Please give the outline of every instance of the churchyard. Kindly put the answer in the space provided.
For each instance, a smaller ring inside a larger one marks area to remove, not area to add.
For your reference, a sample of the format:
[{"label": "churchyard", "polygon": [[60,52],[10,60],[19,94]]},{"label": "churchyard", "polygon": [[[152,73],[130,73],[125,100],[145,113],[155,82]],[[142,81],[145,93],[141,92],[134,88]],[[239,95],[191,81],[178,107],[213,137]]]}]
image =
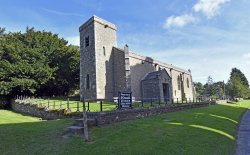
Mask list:
[{"label": "churchyard", "polygon": [[62,138],[67,127],[73,123],[73,119],[66,119],[49,121],[45,121],[35,117],[26,116],[5,110],[0,110],[0,138],[1,136],[0,146],[1,154],[5,154],[9,155],[16,154],[100,154],[186,154],[234,154],[236,143],[236,135],[238,126],[242,115],[250,106],[250,100],[246,100],[236,103],[211,105],[211,106],[180,111],[147,118],[117,123],[111,125],[100,127],[95,127],[90,129],[90,142],[85,143],[82,137],[76,136]]},{"label": "churchyard", "polygon": [[[80,101],[76,98],[41,98],[25,97],[16,97],[20,99],[18,99],[14,100],[25,104],[27,104],[36,105],[39,109],[43,108],[47,110],[53,110],[68,109],[70,113],[84,112],[83,111],[84,103]],[[201,98],[196,98],[190,99],[192,98],[181,100],[183,99],[177,98],[173,98],[173,101],[161,102],[160,103],[159,99],[152,98],[144,101],[133,101],[133,109],[164,106],[182,104],[187,104],[204,102],[205,101]],[[102,100],[89,101],[85,101],[85,107],[87,112],[95,112],[110,111],[117,110],[118,106],[118,98],[112,101]]]}]

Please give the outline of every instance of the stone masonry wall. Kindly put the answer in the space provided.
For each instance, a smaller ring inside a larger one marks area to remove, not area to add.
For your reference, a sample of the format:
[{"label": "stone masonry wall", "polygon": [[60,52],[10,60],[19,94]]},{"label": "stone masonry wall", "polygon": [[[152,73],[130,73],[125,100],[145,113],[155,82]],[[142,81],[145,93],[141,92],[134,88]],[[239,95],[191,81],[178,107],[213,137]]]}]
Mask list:
[{"label": "stone masonry wall", "polygon": [[209,103],[194,103],[192,104],[185,104],[173,105],[156,107],[152,107],[140,109],[136,109],[120,111],[114,111],[99,113],[90,113],[88,114],[88,118],[93,118],[96,120],[96,124],[98,125],[102,125],[111,124],[117,122],[127,121],[130,120],[144,118],[146,117],[158,115],[170,112],[178,111],[188,109],[202,107],[209,106]]},{"label": "stone masonry wall", "polygon": [[[83,97],[83,93],[84,95],[84,97],[90,99],[96,99],[97,94],[96,93],[96,68],[95,49],[95,43],[94,26],[93,21],[94,23],[94,17],[93,17],[89,20],[79,28],[80,34],[80,60],[81,58],[80,65],[80,92],[81,100]],[[89,37],[89,46],[86,47],[85,42],[85,38],[88,37]],[[89,89],[87,89],[87,85],[86,80],[88,74],[89,76]]]},{"label": "stone masonry wall", "polygon": [[[202,107],[211,105],[210,104],[205,102],[203,103],[198,103],[180,104],[160,106],[145,108],[138,109],[124,110],[119,110],[104,112],[88,112],[86,117],[95,119],[95,123],[90,123],[93,125],[103,125],[118,122],[130,120],[147,117],[157,115],[163,114],[165,113],[187,109]],[[12,107],[13,110],[20,113],[28,115],[42,118],[47,120],[51,120],[67,118],[72,117],[81,117],[82,113],[73,113],[69,115],[64,113],[64,109],[60,110],[50,110],[50,111],[43,108],[38,108],[37,105],[19,102],[17,102],[13,100],[11,103]]]},{"label": "stone masonry wall", "polygon": [[95,50],[96,56],[95,54],[97,68],[96,69],[96,77],[97,95],[97,99],[113,99],[113,89],[114,85],[113,80],[113,66],[112,49],[117,46],[116,31],[116,26],[113,24],[97,17],[95,17],[94,28],[95,26]]},{"label": "stone masonry wall", "polygon": [[66,117],[68,116],[64,115],[64,110],[54,110],[50,111],[43,108],[38,108],[37,105],[33,104],[27,103],[18,102],[13,100],[12,102],[11,100],[11,106],[12,110],[16,111],[16,112],[32,116],[37,117],[44,119],[49,120],[61,119]]},{"label": "stone masonry wall", "polygon": [[114,97],[118,97],[118,93],[119,91],[121,92],[125,91],[126,85],[126,80],[125,65],[125,61],[122,60],[125,60],[125,53],[119,49],[115,48],[114,47],[112,52],[113,58],[113,73],[114,79],[113,77],[114,88],[113,95]]},{"label": "stone masonry wall", "polygon": [[[130,52],[131,75],[131,79],[133,96],[137,99],[136,100],[141,98],[141,91],[140,82],[143,77],[149,72],[152,72],[160,69],[166,69],[166,70],[172,79],[172,93],[173,98],[181,98],[181,90],[178,90],[177,78],[179,74],[184,74],[183,84],[184,88],[184,93],[186,94],[186,98],[190,98],[192,99],[194,97],[192,85],[192,77],[190,72],[168,64],[152,59],[153,58],[143,56]],[[187,77],[189,80],[189,89],[187,86]]]}]

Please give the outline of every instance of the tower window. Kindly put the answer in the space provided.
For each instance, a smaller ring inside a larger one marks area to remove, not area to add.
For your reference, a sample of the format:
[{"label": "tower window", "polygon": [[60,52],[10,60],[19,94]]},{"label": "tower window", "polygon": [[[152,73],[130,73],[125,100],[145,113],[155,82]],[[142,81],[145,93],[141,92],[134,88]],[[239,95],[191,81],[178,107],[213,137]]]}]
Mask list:
[{"label": "tower window", "polygon": [[104,57],[106,54],[106,50],[104,46],[103,47],[103,53]]},{"label": "tower window", "polygon": [[85,37],[85,47],[88,47],[89,45],[89,36]]},{"label": "tower window", "polygon": [[187,77],[187,88],[189,88],[189,79]]},{"label": "tower window", "polygon": [[157,70],[157,66],[159,65],[155,64],[154,66],[156,71]]},{"label": "tower window", "polygon": [[177,80],[178,90],[180,90],[180,85],[181,81],[180,80],[180,76],[178,74]]},{"label": "tower window", "polygon": [[89,89],[90,87],[89,74],[87,74],[86,81],[86,89]]}]

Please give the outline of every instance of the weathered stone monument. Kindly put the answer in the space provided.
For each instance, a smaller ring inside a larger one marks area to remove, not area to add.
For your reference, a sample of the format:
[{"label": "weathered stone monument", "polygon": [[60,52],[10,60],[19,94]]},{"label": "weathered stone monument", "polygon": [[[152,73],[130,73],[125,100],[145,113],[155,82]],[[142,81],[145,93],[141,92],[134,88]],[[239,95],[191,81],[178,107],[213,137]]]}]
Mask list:
[{"label": "weathered stone monument", "polygon": [[155,60],[149,57],[143,56],[130,52],[127,44],[123,49],[117,47],[116,26],[113,24],[94,15],[79,28],[80,34],[81,69],[80,78],[81,98],[89,99],[90,100],[103,99],[112,100],[113,98],[118,96],[118,92],[132,92],[133,96],[135,100],[148,99],[158,99],[161,101],[167,101],[173,98],[186,99],[193,99],[194,95],[191,72],[174,66],[172,65]]}]

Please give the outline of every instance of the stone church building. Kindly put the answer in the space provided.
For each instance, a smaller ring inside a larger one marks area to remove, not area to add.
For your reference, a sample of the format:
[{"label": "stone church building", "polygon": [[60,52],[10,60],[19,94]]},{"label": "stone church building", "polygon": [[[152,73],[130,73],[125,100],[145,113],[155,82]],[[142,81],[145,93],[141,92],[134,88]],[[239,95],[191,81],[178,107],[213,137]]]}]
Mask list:
[{"label": "stone church building", "polygon": [[116,35],[117,27],[113,24],[94,15],[79,28],[80,34],[80,50],[81,54],[80,69],[80,79],[81,99],[95,100],[100,99],[113,100],[113,97],[117,97],[119,92],[131,92],[135,100],[142,100],[154,99],[164,101],[170,101],[173,97],[176,101],[177,98],[181,99],[191,99],[194,97],[194,93],[191,72],[174,66],[169,64],[158,61],[146,56],[139,55],[130,51],[128,46],[126,45],[122,48],[117,48],[117,37]]}]

